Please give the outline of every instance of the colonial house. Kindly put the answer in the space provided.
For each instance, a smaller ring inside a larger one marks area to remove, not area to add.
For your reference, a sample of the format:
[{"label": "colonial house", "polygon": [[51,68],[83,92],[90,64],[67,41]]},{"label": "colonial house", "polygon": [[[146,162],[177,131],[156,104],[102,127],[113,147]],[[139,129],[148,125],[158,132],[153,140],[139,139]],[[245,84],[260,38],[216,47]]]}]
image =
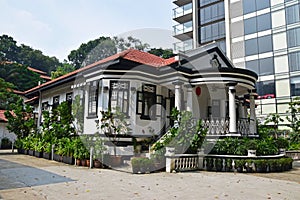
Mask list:
[{"label": "colonial house", "polygon": [[37,99],[36,108],[38,115],[38,125],[42,121],[41,112],[46,109],[52,109],[64,101],[72,102],[76,95],[80,96],[84,112],[84,119],[83,134],[94,134],[97,130],[96,124],[101,120],[101,111],[110,110],[115,113],[116,109],[125,114],[131,131],[129,136],[138,138],[154,136],[158,137],[166,132],[173,123],[170,118],[171,110],[175,107],[180,110],[187,110],[192,112],[195,118],[201,118],[208,129],[208,136],[257,136],[255,110],[255,84],[258,76],[253,72],[245,69],[235,68],[216,44],[211,44],[204,47],[186,52],[169,59],[164,59],[148,53],[130,49],[104,59],[48,82],[26,91],[26,96],[30,99]]}]

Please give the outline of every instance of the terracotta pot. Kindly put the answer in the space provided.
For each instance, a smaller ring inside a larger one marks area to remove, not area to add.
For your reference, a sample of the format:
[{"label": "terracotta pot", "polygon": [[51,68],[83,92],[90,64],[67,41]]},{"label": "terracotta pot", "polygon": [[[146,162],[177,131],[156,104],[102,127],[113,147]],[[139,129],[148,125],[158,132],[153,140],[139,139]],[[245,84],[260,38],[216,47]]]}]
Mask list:
[{"label": "terracotta pot", "polygon": [[90,160],[88,159],[86,159],[86,166],[89,167],[90,167]]},{"label": "terracotta pot", "polygon": [[76,159],[76,166],[81,166],[81,160],[80,159]]},{"label": "terracotta pot", "polygon": [[97,168],[102,168],[102,163],[98,160],[94,160],[94,167]]},{"label": "terracotta pot", "polygon": [[82,159],[81,162],[81,166],[87,166],[86,159]]}]

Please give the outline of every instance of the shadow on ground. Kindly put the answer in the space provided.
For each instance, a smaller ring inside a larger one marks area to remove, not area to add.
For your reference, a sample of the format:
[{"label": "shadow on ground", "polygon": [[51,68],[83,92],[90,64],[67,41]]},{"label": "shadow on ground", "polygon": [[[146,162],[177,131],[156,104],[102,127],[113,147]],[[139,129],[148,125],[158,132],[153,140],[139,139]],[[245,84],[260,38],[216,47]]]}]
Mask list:
[{"label": "shadow on ground", "polygon": [[45,185],[58,183],[74,181],[72,179],[52,173],[44,170],[24,165],[18,163],[12,162],[6,160],[0,159],[0,190],[12,189],[26,187]]}]

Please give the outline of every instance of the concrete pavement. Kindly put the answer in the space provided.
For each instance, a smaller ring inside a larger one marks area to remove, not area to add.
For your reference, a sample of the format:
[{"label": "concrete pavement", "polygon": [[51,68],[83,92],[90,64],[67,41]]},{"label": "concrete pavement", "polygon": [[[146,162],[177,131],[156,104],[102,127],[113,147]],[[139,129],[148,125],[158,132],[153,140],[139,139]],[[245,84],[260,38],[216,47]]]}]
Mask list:
[{"label": "concrete pavement", "polygon": [[[154,199],[232,199],[299,199],[300,195],[300,172],[299,168],[286,173],[273,174],[274,176],[280,174],[281,178],[274,179],[274,177],[261,177],[262,175],[253,175],[233,173],[199,172],[191,172],[171,174],[165,173],[158,173],[142,175],[136,175],[112,170],[100,169],[89,169],[81,167],[77,167],[24,155],[12,154],[0,154],[0,199],[64,199]],[[292,180],[284,180],[285,174],[290,174],[296,178]]]}]

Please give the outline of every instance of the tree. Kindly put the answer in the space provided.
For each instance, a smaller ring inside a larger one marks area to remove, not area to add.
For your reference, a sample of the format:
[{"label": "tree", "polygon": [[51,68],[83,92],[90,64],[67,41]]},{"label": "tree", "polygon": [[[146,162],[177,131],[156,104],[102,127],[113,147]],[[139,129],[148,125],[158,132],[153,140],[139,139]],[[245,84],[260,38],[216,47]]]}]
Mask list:
[{"label": "tree", "polygon": [[56,70],[51,72],[51,78],[54,79],[64,75],[71,72],[75,70],[75,67],[72,65],[68,63],[64,62],[61,66],[58,66]]},{"label": "tree", "polygon": [[288,113],[291,115],[286,117],[286,119],[291,123],[288,125],[291,129],[292,127],[293,132],[291,140],[291,142],[295,142],[300,141],[300,97],[295,97],[292,102],[289,103],[289,108],[287,112]]},{"label": "tree", "polygon": [[267,118],[264,123],[266,125],[270,123],[272,123],[273,124],[274,136],[277,140],[278,136],[278,126],[280,122],[283,122],[283,119],[281,119],[280,115],[276,113],[272,113],[268,114]]},{"label": "tree", "polygon": [[9,82],[15,85],[15,89],[22,91],[24,91],[36,86],[37,86],[39,81],[41,81],[40,75],[30,70],[25,66],[20,64],[14,63],[10,63],[6,62],[4,63],[0,63],[0,78],[2,78],[7,82]]},{"label": "tree", "polygon": [[14,91],[15,86],[14,85],[10,83],[5,81],[4,79],[0,78],[0,109],[3,110],[10,110],[11,108],[12,103],[17,101],[20,97],[18,95],[14,94],[13,89]]},{"label": "tree", "polygon": [[50,74],[51,71],[56,69],[56,67],[62,65],[56,57],[50,57],[43,54],[42,51],[33,49],[30,47],[26,45],[22,44],[18,46],[16,41],[11,37],[7,35],[3,35],[1,36],[0,37],[0,61],[4,61],[9,62],[18,63],[23,65],[32,67],[36,69],[44,71]]},{"label": "tree", "polygon": [[174,54],[172,50],[173,49],[167,49],[157,48],[159,49],[155,48],[151,48],[149,52],[148,50],[148,53],[153,54],[162,58],[166,59],[170,58],[174,56]]},{"label": "tree", "polygon": [[33,108],[28,105],[24,105],[23,99],[19,97],[19,100],[11,105],[12,110],[11,111],[7,111],[5,112],[5,116],[8,120],[8,122],[7,129],[12,132],[16,134],[18,138],[22,138],[27,136],[31,133],[35,133],[36,129],[35,121],[33,117]]},{"label": "tree", "polygon": [[116,37],[111,38],[109,37],[101,37],[97,39],[89,41],[88,43],[84,43],[80,45],[80,47],[76,50],[70,51],[72,52],[68,55],[68,59],[75,68],[76,69],[78,69],[85,66],[115,54],[119,51],[122,51],[131,48],[137,49],[142,51],[146,50],[149,46],[147,43],[143,43],[138,39],[137,39],[130,36],[126,38],[127,39]]}]

